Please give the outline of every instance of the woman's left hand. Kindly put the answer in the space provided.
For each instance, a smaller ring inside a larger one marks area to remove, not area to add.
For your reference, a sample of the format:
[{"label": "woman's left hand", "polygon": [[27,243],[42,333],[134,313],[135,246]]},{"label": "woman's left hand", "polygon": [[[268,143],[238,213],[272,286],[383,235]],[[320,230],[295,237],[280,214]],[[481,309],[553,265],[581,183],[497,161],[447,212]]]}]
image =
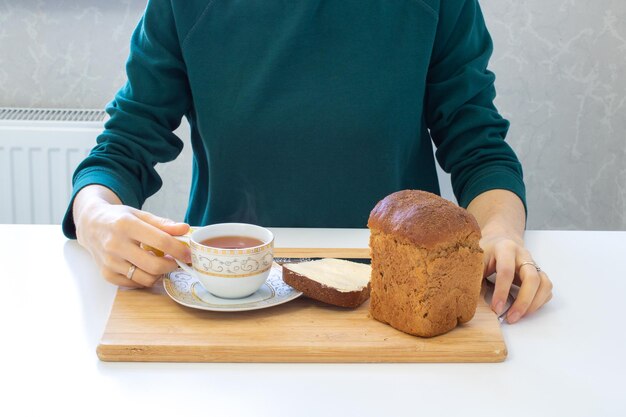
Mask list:
[{"label": "woman's left hand", "polygon": [[502,314],[512,283],[520,285],[520,289],[516,300],[507,313],[506,319],[510,323],[514,323],[524,316],[537,310],[552,298],[552,283],[546,274],[538,268],[529,252],[525,247],[523,239],[525,227],[526,213],[522,201],[517,195],[510,191],[502,189],[493,189],[480,194],[471,201],[467,209],[476,219],[481,229],[482,236],[480,244],[484,252],[484,276],[487,277],[496,272],[496,281],[494,293],[492,297],[492,308],[498,315]]},{"label": "woman's left hand", "polygon": [[552,283],[545,272],[538,267],[529,252],[525,247],[522,239],[509,236],[503,233],[484,233],[480,243],[484,253],[484,276],[487,277],[496,272],[495,288],[491,307],[498,315],[502,313],[512,284],[520,285],[520,289],[516,300],[508,311],[506,318],[508,323],[514,323],[524,316],[534,312],[549,301],[552,297]]}]

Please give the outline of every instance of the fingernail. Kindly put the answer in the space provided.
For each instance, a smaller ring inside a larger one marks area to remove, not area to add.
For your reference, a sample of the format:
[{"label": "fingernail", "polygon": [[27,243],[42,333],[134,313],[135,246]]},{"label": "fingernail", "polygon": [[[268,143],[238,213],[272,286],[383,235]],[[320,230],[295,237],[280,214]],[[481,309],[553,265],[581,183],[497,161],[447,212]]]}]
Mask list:
[{"label": "fingernail", "polygon": [[504,306],[504,302],[502,301],[500,301],[496,304],[495,309],[495,313],[498,315],[502,314],[502,313]]},{"label": "fingernail", "polygon": [[507,322],[511,324],[512,324],[516,322],[520,319],[521,316],[519,312],[515,311],[514,311],[507,316]]},{"label": "fingernail", "polygon": [[184,259],[184,262],[188,264],[192,262],[191,255],[191,253],[190,252],[186,252]]}]

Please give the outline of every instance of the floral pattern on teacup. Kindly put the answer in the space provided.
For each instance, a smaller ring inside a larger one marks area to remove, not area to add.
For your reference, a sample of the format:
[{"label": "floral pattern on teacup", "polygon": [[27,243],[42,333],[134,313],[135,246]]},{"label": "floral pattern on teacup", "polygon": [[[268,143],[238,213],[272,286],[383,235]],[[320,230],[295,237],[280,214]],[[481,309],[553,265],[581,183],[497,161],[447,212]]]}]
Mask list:
[{"label": "floral pattern on teacup", "polygon": [[222,256],[237,255],[252,255],[261,253],[273,248],[273,240],[264,244],[264,245],[251,248],[233,249],[221,249],[209,247],[196,242],[190,239],[190,245],[194,250],[203,252],[209,254],[213,254]]},{"label": "floral pattern on teacup", "polygon": [[192,256],[192,263],[195,270],[206,275],[234,278],[246,277],[256,275],[264,272],[271,268],[273,259],[272,253],[259,254],[256,256],[252,255],[245,257],[240,257],[208,256],[193,253]]}]

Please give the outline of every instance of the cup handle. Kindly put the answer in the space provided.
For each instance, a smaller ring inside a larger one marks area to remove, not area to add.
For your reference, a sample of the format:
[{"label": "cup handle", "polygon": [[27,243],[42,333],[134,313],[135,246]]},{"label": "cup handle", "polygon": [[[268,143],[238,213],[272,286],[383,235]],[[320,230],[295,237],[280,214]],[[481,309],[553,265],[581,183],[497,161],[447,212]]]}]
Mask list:
[{"label": "cup handle", "polygon": [[[177,240],[189,246],[189,242],[191,238],[191,234],[195,231],[195,228],[190,227],[188,232],[186,234],[179,236],[171,236],[173,237]],[[193,268],[178,259],[174,258],[174,259],[181,269],[182,269],[186,272],[192,275],[194,274],[193,269]]]},{"label": "cup handle", "polygon": [[[184,235],[176,236],[171,236],[181,242],[189,246],[189,242],[193,233],[199,228],[190,226],[189,230]],[[155,255],[161,257],[165,254],[161,251],[148,245],[144,245],[142,242],[141,247],[146,250],[152,251]],[[175,259],[178,265],[186,272],[190,274],[194,273],[192,268],[187,264],[177,259]]]},{"label": "cup handle", "polygon": [[175,259],[176,263],[180,266],[179,267],[189,274],[193,276],[194,275],[194,271],[192,267],[191,267],[187,264],[177,259]]}]

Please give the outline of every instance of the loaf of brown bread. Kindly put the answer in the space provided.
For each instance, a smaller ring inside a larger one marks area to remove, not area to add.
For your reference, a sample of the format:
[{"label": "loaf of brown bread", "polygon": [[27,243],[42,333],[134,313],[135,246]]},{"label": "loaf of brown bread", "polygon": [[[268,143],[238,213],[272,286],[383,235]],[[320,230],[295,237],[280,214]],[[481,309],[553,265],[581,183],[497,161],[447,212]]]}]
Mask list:
[{"label": "loaf of brown bread", "polygon": [[459,324],[471,320],[476,310],[483,273],[483,254],[479,245],[480,229],[474,217],[462,208],[432,193],[414,190],[405,190],[392,194],[381,200],[371,212],[368,223],[372,261],[371,294],[370,314],[374,318],[406,333],[426,337],[432,337],[449,331]]}]

